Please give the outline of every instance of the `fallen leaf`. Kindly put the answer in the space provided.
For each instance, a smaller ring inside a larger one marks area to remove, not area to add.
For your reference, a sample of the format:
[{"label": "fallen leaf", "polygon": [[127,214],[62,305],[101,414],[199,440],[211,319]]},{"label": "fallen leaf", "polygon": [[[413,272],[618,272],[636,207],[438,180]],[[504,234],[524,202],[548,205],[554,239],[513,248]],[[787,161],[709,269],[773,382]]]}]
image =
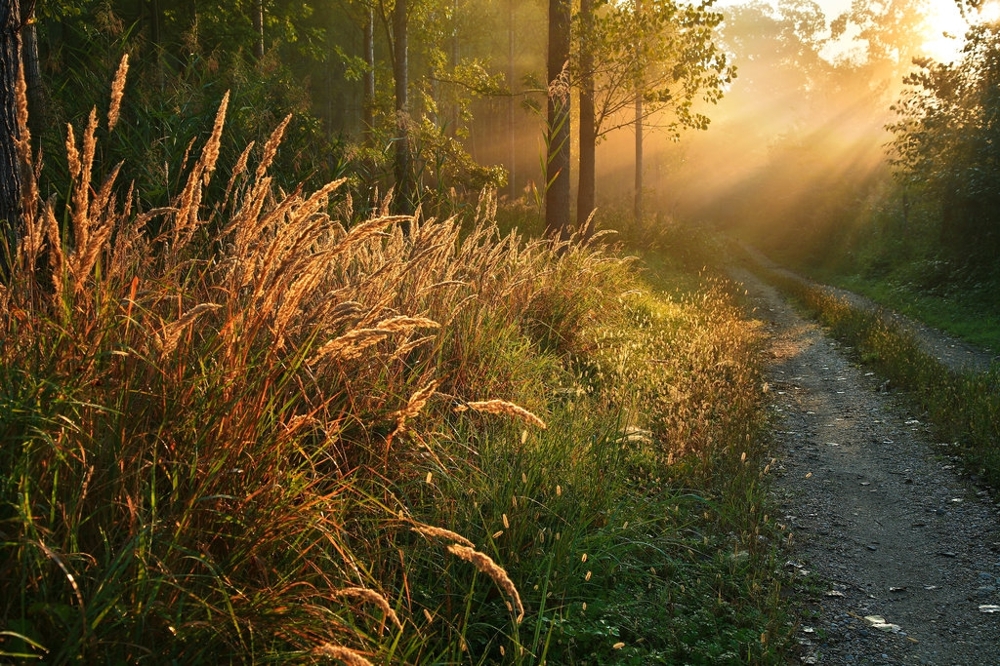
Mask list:
[{"label": "fallen leaf", "polygon": [[898,633],[901,629],[899,625],[888,623],[885,620],[882,616],[872,615],[864,618],[872,627],[881,631],[894,633]]}]

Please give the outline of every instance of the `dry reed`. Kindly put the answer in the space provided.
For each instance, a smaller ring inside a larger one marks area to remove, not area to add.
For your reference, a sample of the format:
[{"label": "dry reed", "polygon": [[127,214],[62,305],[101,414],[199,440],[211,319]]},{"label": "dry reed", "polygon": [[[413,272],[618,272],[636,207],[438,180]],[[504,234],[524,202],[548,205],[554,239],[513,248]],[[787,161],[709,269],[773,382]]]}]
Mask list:
[{"label": "dry reed", "polygon": [[454,411],[459,412],[470,410],[500,415],[505,415],[517,417],[525,422],[536,426],[542,429],[546,429],[547,425],[543,420],[528,410],[514,403],[508,401],[497,399],[493,399],[485,401],[481,401],[467,402],[454,408]]},{"label": "dry reed", "polygon": [[391,621],[398,629],[403,630],[403,625],[395,611],[393,610],[385,596],[369,588],[353,587],[343,589],[338,591],[337,596],[347,597],[370,603],[378,607],[382,612],[385,618]]},{"label": "dry reed", "polygon": [[498,565],[487,555],[472,548],[458,544],[452,544],[447,547],[448,551],[461,559],[474,565],[478,570],[487,575],[511,598],[514,608],[518,613],[516,620],[518,624],[524,619],[525,610],[516,587],[504,569]]},{"label": "dry reed", "polygon": [[463,536],[447,529],[443,528],[426,525],[417,525],[411,527],[411,531],[413,531],[427,537],[432,538],[452,541],[470,548],[474,548],[475,544]]},{"label": "dry reed", "polygon": [[361,653],[352,649],[342,646],[329,643],[325,643],[314,649],[313,654],[320,656],[330,657],[340,660],[347,666],[374,666],[374,664]]},{"label": "dry reed", "polygon": [[109,109],[107,119],[108,132],[112,132],[118,123],[128,69],[128,54],[126,53],[122,58],[112,84]]}]

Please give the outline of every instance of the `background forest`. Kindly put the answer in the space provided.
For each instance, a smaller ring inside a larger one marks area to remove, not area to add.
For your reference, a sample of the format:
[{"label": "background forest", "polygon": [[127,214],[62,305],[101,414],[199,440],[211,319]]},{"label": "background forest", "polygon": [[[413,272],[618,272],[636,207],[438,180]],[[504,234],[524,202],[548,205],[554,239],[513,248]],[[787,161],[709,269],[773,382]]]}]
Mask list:
[{"label": "background forest", "polygon": [[[599,21],[588,24],[589,1],[572,16],[573,49],[566,59],[566,82],[577,101],[595,97],[577,94],[597,76],[597,124],[582,144],[586,109],[572,102],[570,186],[577,190],[577,163],[590,143],[598,147],[600,192],[583,200],[581,223],[592,206],[627,208],[637,185],[657,217],[743,228],[760,244],[813,265],[861,261],[860,270],[886,270],[896,256],[932,263],[935,275],[987,268],[997,248],[993,139],[997,27],[975,1],[956,5],[966,18],[964,38],[950,22],[951,50],[928,48],[941,30],[927,22],[941,10],[920,0],[856,1],[833,16],[812,0],[729,4],[683,18],[671,3],[650,3],[651,26],[627,25],[607,4],[595,3]],[[233,164],[249,139],[258,141],[289,112],[295,113],[280,155],[278,176],[315,183],[349,173],[358,205],[369,205],[394,185],[413,203],[451,206],[474,199],[485,185],[540,210],[548,184],[561,173],[547,165],[546,80],[547,7],[537,2],[470,3],[423,0],[404,3],[250,1],[225,3],[190,0],[184,3],[81,1],[37,4],[26,42],[33,133],[56,160],[67,121],[79,124],[90,110],[92,91],[112,76],[124,52],[132,58],[121,128],[111,150],[152,207],[163,203],[180,176],[164,166],[179,163],[193,138],[208,131],[222,93],[231,90],[234,102],[222,159]],[[704,25],[697,37],[674,37],[654,55],[625,57],[613,47],[642,34],[672,34],[666,25]],[[641,73],[645,90],[646,157],[636,174],[634,91]],[[397,153],[403,135],[412,160],[402,177]],[[400,40],[406,48],[407,67],[398,66]],[[706,129],[714,121],[713,131],[699,136],[683,129]]]}]

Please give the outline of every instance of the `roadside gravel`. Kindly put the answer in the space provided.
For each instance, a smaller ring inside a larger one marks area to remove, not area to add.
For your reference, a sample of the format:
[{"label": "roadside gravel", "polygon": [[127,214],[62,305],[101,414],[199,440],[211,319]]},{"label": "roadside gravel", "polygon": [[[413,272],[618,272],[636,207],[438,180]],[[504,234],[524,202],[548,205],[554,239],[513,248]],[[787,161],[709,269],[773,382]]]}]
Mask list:
[{"label": "roadside gravel", "polygon": [[775,290],[746,271],[734,271],[734,278],[744,283],[756,307],[755,315],[766,323],[771,334],[769,381],[776,433],[775,500],[792,549],[788,565],[802,602],[797,634],[799,663],[832,665],[905,664],[1000,666],[1000,611],[1000,592],[1000,514],[991,496],[960,475],[945,446],[935,442],[919,414],[908,413],[901,398],[883,390],[879,379],[850,360],[850,353],[826,336],[820,327],[803,319]]}]

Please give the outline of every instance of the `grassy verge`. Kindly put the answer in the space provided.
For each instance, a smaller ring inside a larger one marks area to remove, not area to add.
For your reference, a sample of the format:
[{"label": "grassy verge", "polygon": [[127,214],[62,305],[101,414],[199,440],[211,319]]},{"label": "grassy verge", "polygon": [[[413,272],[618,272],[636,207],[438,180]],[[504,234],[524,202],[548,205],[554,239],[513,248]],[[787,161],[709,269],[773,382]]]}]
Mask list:
[{"label": "grassy verge", "polygon": [[907,392],[936,426],[938,435],[944,441],[953,442],[966,461],[971,471],[995,488],[1000,488],[1000,368],[995,366],[987,373],[959,373],[950,370],[932,356],[924,352],[913,336],[878,313],[860,310],[820,289],[779,273],[767,272],[765,277],[819,318],[835,337],[855,349],[861,360]]},{"label": "grassy verge", "polygon": [[66,205],[41,201],[30,181],[24,191],[28,222],[11,275],[0,296],[0,657],[26,662],[233,663],[781,663],[788,630],[779,595],[777,533],[765,513],[767,452],[757,356],[760,335],[720,284],[705,282],[696,293],[672,295],[637,280],[635,266],[591,242],[532,241],[497,230],[493,200],[485,196],[475,220],[430,220],[386,215],[356,221],[334,182],[314,193],[276,191],[268,174],[281,131],[231,175],[223,201],[208,201],[226,105],[171,208],[140,213],[109,179],[91,183],[98,123],[68,143],[72,180]]},{"label": "grassy verge", "polygon": [[832,282],[844,288],[863,294],[887,307],[921,321],[937,329],[946,331],[973,344],[996,352],[1000,351],[1000,313],[997,309],[995,295],[999,285],[993,284],[957,289],[945,294],[929,292],[905,283],[868,279],[855,275],[835,277]]}]

